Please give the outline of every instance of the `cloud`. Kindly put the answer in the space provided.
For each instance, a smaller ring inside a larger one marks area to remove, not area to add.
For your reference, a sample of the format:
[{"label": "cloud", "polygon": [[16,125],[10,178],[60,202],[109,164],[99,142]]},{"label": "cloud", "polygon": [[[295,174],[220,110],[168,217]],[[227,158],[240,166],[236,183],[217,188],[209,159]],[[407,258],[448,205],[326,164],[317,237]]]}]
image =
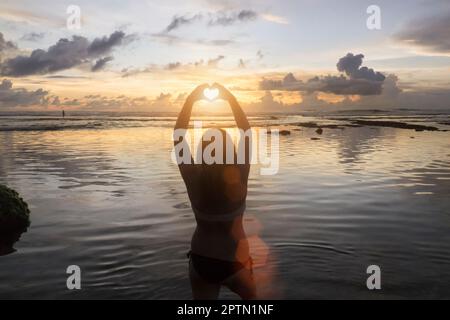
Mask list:
[{"label": "cloud", "polygon": [[21,38],[21,40],[33,42],[41,40],[45,37],[45,33],[41,32],[39,33],[35,32],[31,32],[31,33],[24,34]]},{"label": "cloud", "polygon": [[339,95],[376,95],[381,94],[385,77],[384,75],[366,67],[361,67],[364,56],[362,54],[356,55],[349,53],[338,61],[337,66],[338,71],[345,73],[346,76],[342,75],[336,76],[318,76],[311,78],[307,81],[297,80],[292,73],[287,74],[282,80],[264,79],[260,82],[260,90],[267,90],[299,91],[308,93],[319,92],[324,92]]},{"label": "cloud", "polygon": [[38,74],[44,74],[51,73],[72,68],[91,61],[92,59],[101,58],[102,55],[109,54],[115,46],[119,46],[123,41],[126,35],[121,31],[116,31],[108,37],[98,38],[90,42],[87,38],[79,36],[74,36],[70,39],[63,38],[46,50],[39,49],[33,50],[29,56],[21,55],[3,61],[0,65],[0,74],[8,76],[24,76]]},{"label": "cloud", "polygon": [[48,91],[44,91],[43,89],[39,89],[34,91],[30,91],[23,88],[13,88],[13,83],[9,80],[3,79],[0,85],[0,107],[12,107],[23,106],[38,105],[43,103],[45,98],[48,94]]},{"label": "cloud", "polygon": [[343,57],[338,61],[337,66],[338,71],[343,72],[351,79],[363,79],[373,81],[384,81],[385,76],[379,72],[376,72],[372,69],[365,67],[361,67],[363,60],[364,56],[363,54],[353,55],[352,53],[348,53],[345,57]]},{"label": "cloud", "polygon": [[218,63],[226,57],[222,55],[219,55],[219,56],[213,59],[208,60],[207,64],[209,68],[210,67],[217,67]]},{"label": "cloud", "polygon": [[264,55],[262,51],[260,50],[258,50],[256,54],[259,60],[262,60],[264,57]]},{"label": "cloud", "polygon": [[192,44],[197,45],[216,46],[214,47],[221,46],[227,46],[235,43],[237,41],[230,39],[189,39],[171,34],[166,33],[157,33],[151,35],[154,40],[170,45],[177,44]]},{"label": "cloud", "polygon": [[172,107],[172,102],[171,100],[172,96],[170,93],[164,94],[165,93],[160,93],[160,95],[153,100],[150,106],[154,108],[155,107]]},{"label": "cloud", "polygon": [[414,90],[403,91],[399,88],[397,75],[387,75],[382,84],[383,88],[381,93],[377,95],[362,95],[356,99],[352,99],[348,96],[337,102],[331,102],[326,100],[321,96],[319,91],[301,93],[301,102],[289,104],[284,104],[274,99],[273,95],[268,90],[262,99],[258,102],[250,104],[248,107],[253,110],[259,111],[290,112],[303,110],[315,110],[320,109],[323,111],[348,110],[371,109],[388,109],[399,108],[423,110],[429,109],[434,110],[449,110],[450,93],[450,89],[446,88],[418,88]]},{"label": "cloud", "polygon": [[246,22],[254,20],[259,16],[255,11],[249,10],[242,10],[237,12],[230,12],[220,11],[214,14],[210,15],[208,23],[209,26],[229,26],[239,22]]},{"label": "cloud", "polygon": [[170,63],[166,65],[164,69],[169,70],[174,70],[181,67],[182,66],[181,62],[172,62],[174,63]]},{"label": "cloud", "polygon": [[124,68],[121,72],[123,77],[128,77],[140,74],[152,73],[164,71],[172,71],[191,72],[195,69],[200,70],[205,70],[217,68],[219,63],[226,57],[221,55],[220,55],[215,58],[210,59],[206,61],[203,59],[191,62],[183,63],[179,61],[171,62],[164,65],[152,64],[144,68],[137,69],[129,68]]},{"label": "cloud", "polygon": [[195,41],[198,44],[208,45],[215,46],[224,46],[229,45],[235,43],[235,41],[230,39],[215,39],[209,40],[203,39],[199,39]]},{"label": "cloud", "polygon": [[91,67],[91,71],[95,72],[104,69],[107,63],[113,60],[113,57],[109,56],[107,57],[101,58],[96,61],[95,64]]},{"label": "cloud", "polygon": [[160,93],[157,97],[149,98],[144,96],[138,97],[130,97],[125,95],[121,95],[114,97],[110,97],[97,94],[93,95],[88,95],[81,99],[66,100],[65,105],[79,108],[97,110],[128,110],[132,109],[142,111],[156,111],[160,112],[169,111],[172,109],[176,110],[184,101],[187,95],[186,93],[179,94],[176,98],[170,93]]},{"label": "cloud", "polygon": [[265,14],[261,14],[261,16],[264,20],[275,23],[280,24],[286,25],[290,23],[289,22],[286,18],[279,16],[267,13]]},{"label": "cloud", "polygon": [[349,79],[341,75],[342,76],[335,76],[315,77],[308,80],[304,86],[305,91],[310,92],[323,92],[335,94],[340,95],[376,95],[381,94],[383,81],[373,81],[361,78],[362,79]]},{"label": "cloud", "polygon": [[420,19],[417,19],[409,22],[401,31],[394,35],[394,38],[404,43],[425,48],[433,52],[444,53],[450,53],[450,11],[436,16],[432,16]]},{"label": "cloud", "polygon": [[273,95],[271,91],[265,91],[263,96],[261,97],[259,101],[254,103],[251,103],[245,107],[253,112],[280,112],[287,111],[287,109],[283,103],[275,100]]},{"label": "cloud", "polygon": [[165,28],[165,32],[168,33],[174,30],[179,28],[184,25],[188,25],[194,23],[194,22],[202,19],[203,18],[202,14],[195,14],[197,15],[190,16],[186,15],[182,16],[174,16],[170,24]]},{"label": "cloud", "polygon": [[74,106],[80,106],[85,109],[106,110],[112,110],[132,108],[132,109],[149,107],[150,100],[145,97],[129,97],[124,95],[120,95],[115,97],[110,97],[99,95],[87,95],[81,101],[77,99],[70,101],[68,101],[67,105]]},{"label": "cloud", "polygon": [[198,13],[194,15],[190,15],[188,14],[180,16],[174,16],[168,26],[164,30],[161,34],[166,34],[171,32],[182,27],[183,26],[190,25],[196,22],[205,21],[208,26],[229,26],[233,25],[237,23],[246,22],[254,20],[258,17],[258,13],[254,11],[250,10],[230,11],[221,10],[216,12],[202,13]]},{"label": "cloud", "polygon": [[105,36],[102,38],[97,38],[92,41],[88,47],[87,51],[90,56],[98,56],[109,53],[113,47],[121,44],[125,37],[125,33],[122,31],[116,31],[109,36],[110,37]]},{"label": "cloud", "polygon": [[3,35],[0,31],[0,63],[2,59],[2,58],[9,53],[18,49],[16,45],[13,42],[5,40]]}]

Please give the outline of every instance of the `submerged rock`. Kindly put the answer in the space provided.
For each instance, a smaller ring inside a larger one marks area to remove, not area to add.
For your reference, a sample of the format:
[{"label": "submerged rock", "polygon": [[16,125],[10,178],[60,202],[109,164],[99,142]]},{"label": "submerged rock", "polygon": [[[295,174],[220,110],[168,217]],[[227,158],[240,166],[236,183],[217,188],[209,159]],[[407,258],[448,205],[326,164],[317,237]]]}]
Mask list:
[{"label": "submerged rock", "polygon": [[403,122],[390,121],[368,120],[352,120],[352,122],[357,124],[360,125],[369,126],[386,127],[404,129],[412,129],[418,132],[427,131],[439,131],[439,129],[435,127],[415,124],[411,124]]},{"label": "submerged rock", "polygon": [[19,240],[22,233],[26,231],[30,224],[30,212],[27,203],[21,198],[17,192],[5,186],[0,184],[0,256],[14,252],[13,244]]},{"label": "submerged rock", "polygon": [[[287,130],[280,130],[278,133],[279,135],[286,136],[291,134],[291,131]],[[268,129],[267,132],[267,134],[270,134],[268,135],[272,134],[272,130],[270,129]]]},{"label": "submerged rock", "polygon": [[318,124],[314,122],[298,122],[300,123],[296,123],[295,125],[306,128],[316,128],[321,129],[325,128],[330,129],[338,129],[343,130],[345,125],[329,124]]},{"label": "submerged rock", "polygon": [[318,128],[316,131],[317,134],[322,135],[323,131],[323,129],[322,128]]}]

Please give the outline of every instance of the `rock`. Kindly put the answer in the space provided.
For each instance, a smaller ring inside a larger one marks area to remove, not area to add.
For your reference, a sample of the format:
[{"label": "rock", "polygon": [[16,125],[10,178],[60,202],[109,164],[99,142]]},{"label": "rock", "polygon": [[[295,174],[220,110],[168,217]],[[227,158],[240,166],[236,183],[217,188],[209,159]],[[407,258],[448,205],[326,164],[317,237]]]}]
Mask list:
[{"label": "rock", "polygon": [[369,120],[352,120],[353,123],[360,125],[369,126],[386,127],[404,129],[412,129],[418,132],[427,131],[439,131],[439,129],[435,127],[431,126],[426,126],[422,125],[412,124],[402,122],[390,121],[381,121],[375,120],[377,121]]},{"label": "rock", "polygon": [[344,127],[355,128],[359,128],[363,127],[362,125],[354,124],[345,124]]},{"label": "rock", "polygon": [[279,133],[280,135],[285,136],[292,134],[291,133],[291,131],[287,130],[281,130]]},{"label": "rock", "polygon": [[307,128],[316,128],[318,127],[317,123],[313,122],[300,122],[295,125]]},{"label": "rock", "polygon": [[13,244],[19,240],[22,233],[26,231],[30,224],[30,212],[27,203],[21,198],[17,192],[3,185],[0,185],[0,256],[14,252]]},{"label": "rock", "polygon": [[320,138],[314,137],[309,138],[312,140],[320,140]]},{"label": "rock", "polygon": [[323,129],[322,128],[318,128],[316,131],[317,134],[322,135],[323,131]]},{"label": "rock", "polygon": [[[306,128],[317,128],[321,129],[325,128],[330,129],[339,129],[343,130],[345,128],[341,125],[333,124],[320,124],[320,125],[314,122],[298,122],[300,123],[296,123],[295,125]],[[348,126],[357,126],[355,125],[345,125]]]}]

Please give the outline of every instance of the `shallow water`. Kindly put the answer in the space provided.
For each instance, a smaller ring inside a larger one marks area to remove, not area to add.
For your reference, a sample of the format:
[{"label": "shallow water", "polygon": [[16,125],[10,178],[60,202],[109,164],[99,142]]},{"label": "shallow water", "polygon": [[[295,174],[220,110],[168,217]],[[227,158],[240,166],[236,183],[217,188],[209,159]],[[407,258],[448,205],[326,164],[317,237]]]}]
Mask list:
[{"label": "shallow water", "polygon": [[[246,218],[246,226],[254,255],[260,258],[254,268],[260,280],[259,286],[265,297],[298,299],[311,298],[450,298],[450,132],[419,132],[401,129],[364,127],[341,130],[326,129],[320,137],[313,129],[285,126],[293,131],[290,136],[280,137],[280,169],[276,176],[262,176],[254,165],[250,176]],[[2,118],[0,127],[14,126],[15,129],[0,131],[0,183],[6,183],[20,192],[31,207],[31,226],[16,245],[17,253],[0,257],[0,298],[108,298],[191,299],[186,257],[195,223],[178,169],[170,160],[172,118],[151,120],[137,119],[140,125],[111,125],[104,119],[78,121],[96,121],[102,125],[52,130],[17,130],[18,123],[24,121],[27,129],[30,123],[19,118],[13,123]],[[74,264],[82,267],[82,291],[66,290],[66,267]],[[366,288],[366,267],[373,264],[379,265],[382,272],[382,290],[374,292]],[[297,116],[277,120],[285,123],[309,120],[322,120]],[[251,123],[260,125],[272,123],[263,118],[254,118]],[[221,298],[237,298],[234,294],[223,289]],[[221,119],[215,123],[228,125],[229,119]]]}]

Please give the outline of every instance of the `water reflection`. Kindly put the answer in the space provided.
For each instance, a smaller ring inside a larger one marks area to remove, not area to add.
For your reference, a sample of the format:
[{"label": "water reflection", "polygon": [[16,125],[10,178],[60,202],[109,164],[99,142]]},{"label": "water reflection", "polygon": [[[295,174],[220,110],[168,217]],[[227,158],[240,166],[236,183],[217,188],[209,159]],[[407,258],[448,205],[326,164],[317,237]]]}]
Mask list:
[{"label": "water reflection", "polygon": [[377,146],[381,145],[384,138],[385,132],[379,128],[361,128],[356,130],[353,128],[348,128],[344,138],[338,140],[339,145],[338,152],[340,159],[340,163],[344,164],[348,164],[359,161],[362,155],[366,155],[374,151]]},{"label": "water reflection", "polygon": [[12,253],[16,251],[14,248],[15,243],[19,241],[23,233],[27,232],[29,226],[21,225],[13,225],[0,221],[0,256],[7,255]]}]

